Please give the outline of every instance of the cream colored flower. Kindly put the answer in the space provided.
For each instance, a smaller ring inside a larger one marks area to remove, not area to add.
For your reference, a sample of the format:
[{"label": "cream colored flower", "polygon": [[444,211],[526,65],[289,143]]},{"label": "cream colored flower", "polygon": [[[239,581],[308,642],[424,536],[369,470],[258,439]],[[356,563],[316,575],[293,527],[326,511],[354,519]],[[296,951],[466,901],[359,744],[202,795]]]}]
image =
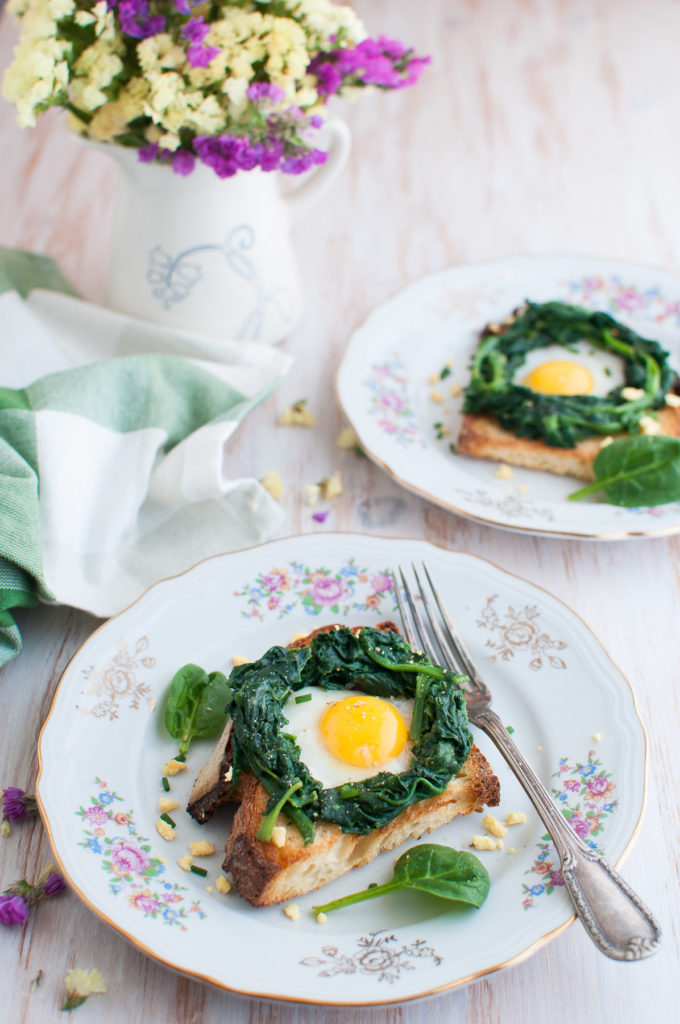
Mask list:
[{"label": "cream colored flower", "polygon": [[65,979],[66,991],[66,999],[61,1010],[67,1010],[81,1005],[84,1000],[95,994],[105,994],[107,990],[103,977],[97,969],[86,970],[75,968],[68,971]]}]

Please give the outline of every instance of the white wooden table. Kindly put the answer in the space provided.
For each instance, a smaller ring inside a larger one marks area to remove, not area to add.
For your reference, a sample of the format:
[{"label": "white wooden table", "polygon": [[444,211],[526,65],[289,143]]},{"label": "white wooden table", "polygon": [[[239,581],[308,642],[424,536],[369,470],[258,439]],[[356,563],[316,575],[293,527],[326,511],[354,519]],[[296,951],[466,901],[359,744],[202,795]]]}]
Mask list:
[{"label": "white wooden table", "polygon": [[[449,264],[518,253],[560,252],[629,258],[680,272],[680,62],[680,5],[667,0],[428,0],[418,3],[360,0],[355,5],[371,29],[410,41],[435,61],[420,87],[344,108],[355,139],[350,164],[329,200],[295,231],[309,298],[307,317],[286,346],[299,360],[278,394],[249,416],[230,445],[234,471],[257,476],[277,467],[286,479],[284,535],[327,528],[434,539],[453,549],[474,552],[553,591],[589,623],[636,688],[651,743],[647,815],[624,872],[659,917],[665,934],[662,952],[642,964],[616,964],[600,956],[577,924],[520,965],[425,1001],[382,1009],[347,1011],[246,1000],[183,978],[143,956],[68,893],[41,906],[24,930],[0,929],[0,1018],[8,1023],[56,1021],[65,972],[72,966],[99,966],[109,983],[109,996],[93,998],[76,1013],[89,1021],[282,1024],[315,1021],[457,1022],[578,1024],[593,1021],[640,1022],[677,1019],[680,990],[678,751],[680,635],[680,538],[614,544],[571,542],[503,532],[454,517],[401,490],[371,462],[338,453],[334,446],[342,421],[333,394],[333,374],[347,335],[373,307],[409,282]],[[0,103],[0,244],[50,253],[88,299],[101,297],[115,175],[104,158],[68,147],[61,116],[50,114],[31,132],[15,129],[12,109]],[[98,623],[90,616],[70,609],[50,607],[18,615],[25,643],[23,654],[0,672],[0,785],[34,786],[36,738],[67,659]],[[51,854],[38,820],[0,843],[0,890],[17,876],[35,877]],[[341,465],[347,486],[324,527],[314,524],[300,498],[304,482],[322,477]],[[282,407],[304,395],[320,416],[315,432],[278,433],[274,426]],[[398,498],[385,522],[367,515],[365,498]],[[0,23],[0,68],[8,63],[14,33],[6,16]],[[41,986],[31,993],[31,979],[44,972]]]}]

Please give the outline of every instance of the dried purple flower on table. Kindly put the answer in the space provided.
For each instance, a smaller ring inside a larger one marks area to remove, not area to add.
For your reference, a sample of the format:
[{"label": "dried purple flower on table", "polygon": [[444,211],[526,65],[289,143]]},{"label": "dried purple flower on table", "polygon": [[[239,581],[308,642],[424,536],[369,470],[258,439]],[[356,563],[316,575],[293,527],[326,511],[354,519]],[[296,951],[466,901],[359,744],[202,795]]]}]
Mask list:
[{"label": "dried purple flower on table", "polygon": [[2,894],[0,897],[0,924],[7,926],[18,924],[23,925],[28,915],[28,904],[19,896],[8,894]]},{"label": "dried purple flower on table", "polygon": [[10,823],[20,820],[28,815],[37,815],[37,805],[34,797],[28,794],[22,789],[18,787],[7,787],[0,793],[0,801],[3,807],[1,835],[5,837],[11,833]]},{"label": "dried purple flower on table", "polygon": [[314,513],[312,517],[316,522],[322,523],[326,520],[329,514],[329,510],[325,510],[327,511],[322,511]]},{"label": "dried purple flower on table", "polygon": [[44,896],[47,897],[53,896],[62,891],[66,888],[66,884],[62,876],[56,872],[50,870],[44,886]]}]

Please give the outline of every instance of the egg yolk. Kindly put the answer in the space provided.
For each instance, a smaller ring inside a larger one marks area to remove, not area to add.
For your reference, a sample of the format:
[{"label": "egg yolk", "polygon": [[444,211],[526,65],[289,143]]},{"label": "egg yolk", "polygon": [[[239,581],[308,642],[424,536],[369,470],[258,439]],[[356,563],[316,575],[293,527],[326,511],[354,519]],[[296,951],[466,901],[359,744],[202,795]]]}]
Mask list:
[{"label": "egg yolk", "polygon": [[407,737],[407,727],[400,712],[386,701],[374,696],[359,695],[344,698],[331,705],[322,716],[320,727],[323,741],[331,754],[348,764],[360,767],[378,767],[399,754],[404,747]]},{"label": "egg yolk", "polygon": [[545,394],[564,395],[578,395],[591,393],[594,385],[593,377],[585,367],[577,363],[557,360],[545,363],[535,368],[528,374],[522,384],[534,391]]}]

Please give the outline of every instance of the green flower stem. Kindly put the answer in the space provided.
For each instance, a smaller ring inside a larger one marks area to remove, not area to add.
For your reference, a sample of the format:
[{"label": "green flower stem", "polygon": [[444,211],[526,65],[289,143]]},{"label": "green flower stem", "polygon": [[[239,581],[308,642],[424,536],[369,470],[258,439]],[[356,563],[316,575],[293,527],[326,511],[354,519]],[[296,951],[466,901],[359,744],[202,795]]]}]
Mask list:
[{"label": "green flower stem", "polygon": [[279,814],[280,813],[292,794],[302,787],[302,781],[298,779],[283,795],[271,810],[267,814],[263,815],[261,824],[257,834],[257,839],[263,842],[267,842],[271,840],[272,832]]}]

